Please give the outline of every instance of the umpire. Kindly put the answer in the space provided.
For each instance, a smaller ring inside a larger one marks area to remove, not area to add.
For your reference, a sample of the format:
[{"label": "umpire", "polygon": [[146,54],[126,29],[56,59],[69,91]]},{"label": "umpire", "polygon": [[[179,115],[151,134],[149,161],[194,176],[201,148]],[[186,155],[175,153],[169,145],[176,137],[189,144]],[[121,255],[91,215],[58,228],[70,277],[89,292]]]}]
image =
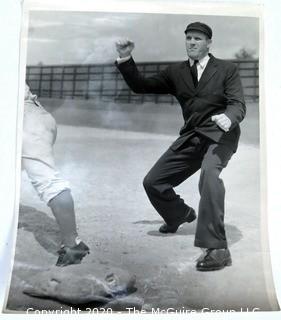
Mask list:
[{"label": "umpire", "polygon": [[203,249],[203,254],[197,260],[196,268],[200,271],[218,270],[231,265],[231,257],[226,238],[224,222],[225,208],[225,189],[220,175],[237,149],[240,133],[239,123],[243,120],[246,110],[241,83],[237,67],[231,62],[215,58],[209,51],[212,40],[212,29],[207,25],[200,22],[189,23],[185,30],[185,41],[188,60],[171,65],[163,71],[151,77],[145,78],[139,72],[131,54],[135,44],[129,40],[121,40],[116,43],[116,47],[119,54],[116,64],[128,85],[136,93],[172,94],[176,97],[182,109],[184,124],[177,139],[160,158],[144,178],[144,187],[152,205],[162,217],[165,223],[158,229],[162,233],[175,233],[180,225],[186,222],[190,223],[196,219],[195,210],[186,204],[182,198],[173,189],[201,168],[199,186],[200,200],[199,204],[197,225],[194,245]]}]

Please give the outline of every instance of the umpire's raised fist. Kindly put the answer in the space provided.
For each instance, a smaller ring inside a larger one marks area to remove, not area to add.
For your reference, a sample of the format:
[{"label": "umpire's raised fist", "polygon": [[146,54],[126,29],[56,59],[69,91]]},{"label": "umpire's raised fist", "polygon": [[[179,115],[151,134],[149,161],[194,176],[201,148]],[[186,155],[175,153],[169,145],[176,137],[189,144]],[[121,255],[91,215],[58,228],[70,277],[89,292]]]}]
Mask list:
[{"label": "umpire's raised fist", "polygon": [[132,50],[133,50],[135,45],[133,44],[135,43],[128,39],[121,39],[116,42],[116,48],[120,58],[123,58],[131,55]]}]

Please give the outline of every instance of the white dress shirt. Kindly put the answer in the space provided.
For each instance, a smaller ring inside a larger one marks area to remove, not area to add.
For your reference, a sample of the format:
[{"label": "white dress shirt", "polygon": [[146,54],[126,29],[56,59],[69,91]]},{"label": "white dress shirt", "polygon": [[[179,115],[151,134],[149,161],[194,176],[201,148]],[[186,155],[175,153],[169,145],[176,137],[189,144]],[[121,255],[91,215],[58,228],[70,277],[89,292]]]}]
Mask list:
[{"label": "white dress shirt", "polygon": [[120,64],[129,60],[131,60],[129,59],[133,56],[130,55],[122,58],[118,57],[117,56],[116,62],[117,60],[117,64]]},{"label": "white dress shirt", "polygon": [[[206,55],[206,56],[198,61],[197,65],[197,69],[198,81],[199,81],[203,73],[203,72],[205,69],[210,58],[209,55]],[[189,59],[188,58],[191,68],[194,63],[194,60],[190,58]]]}]

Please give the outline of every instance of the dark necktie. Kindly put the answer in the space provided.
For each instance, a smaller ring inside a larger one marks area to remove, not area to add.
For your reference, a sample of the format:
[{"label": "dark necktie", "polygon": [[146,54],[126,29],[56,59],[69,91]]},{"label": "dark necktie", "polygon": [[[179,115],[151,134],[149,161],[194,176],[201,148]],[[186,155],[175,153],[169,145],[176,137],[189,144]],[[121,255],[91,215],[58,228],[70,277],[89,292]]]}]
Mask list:
[{"label": "dark necktie", "polygon": [[195,87],[197,87],[198,83],[198,77],[197,66],[198,60],[194,60],[194,62],[192,66],[193,67],[190,67],[192,77],[193,81]]}]

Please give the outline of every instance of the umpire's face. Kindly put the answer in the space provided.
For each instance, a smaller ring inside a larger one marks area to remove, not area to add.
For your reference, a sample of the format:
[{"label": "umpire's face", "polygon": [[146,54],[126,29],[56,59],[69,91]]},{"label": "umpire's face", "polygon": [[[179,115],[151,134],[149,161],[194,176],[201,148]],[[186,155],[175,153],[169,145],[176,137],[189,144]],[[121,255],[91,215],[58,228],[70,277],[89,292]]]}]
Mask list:
[{"label": "umpire's face", "polygon": [[211,39],[210,39],[203,33],[195,31],[190,31],[186,33],[186,46],[187,54],[191,59],[195,60],[199,60],[203,58],[208,54],[211,43]]}]

